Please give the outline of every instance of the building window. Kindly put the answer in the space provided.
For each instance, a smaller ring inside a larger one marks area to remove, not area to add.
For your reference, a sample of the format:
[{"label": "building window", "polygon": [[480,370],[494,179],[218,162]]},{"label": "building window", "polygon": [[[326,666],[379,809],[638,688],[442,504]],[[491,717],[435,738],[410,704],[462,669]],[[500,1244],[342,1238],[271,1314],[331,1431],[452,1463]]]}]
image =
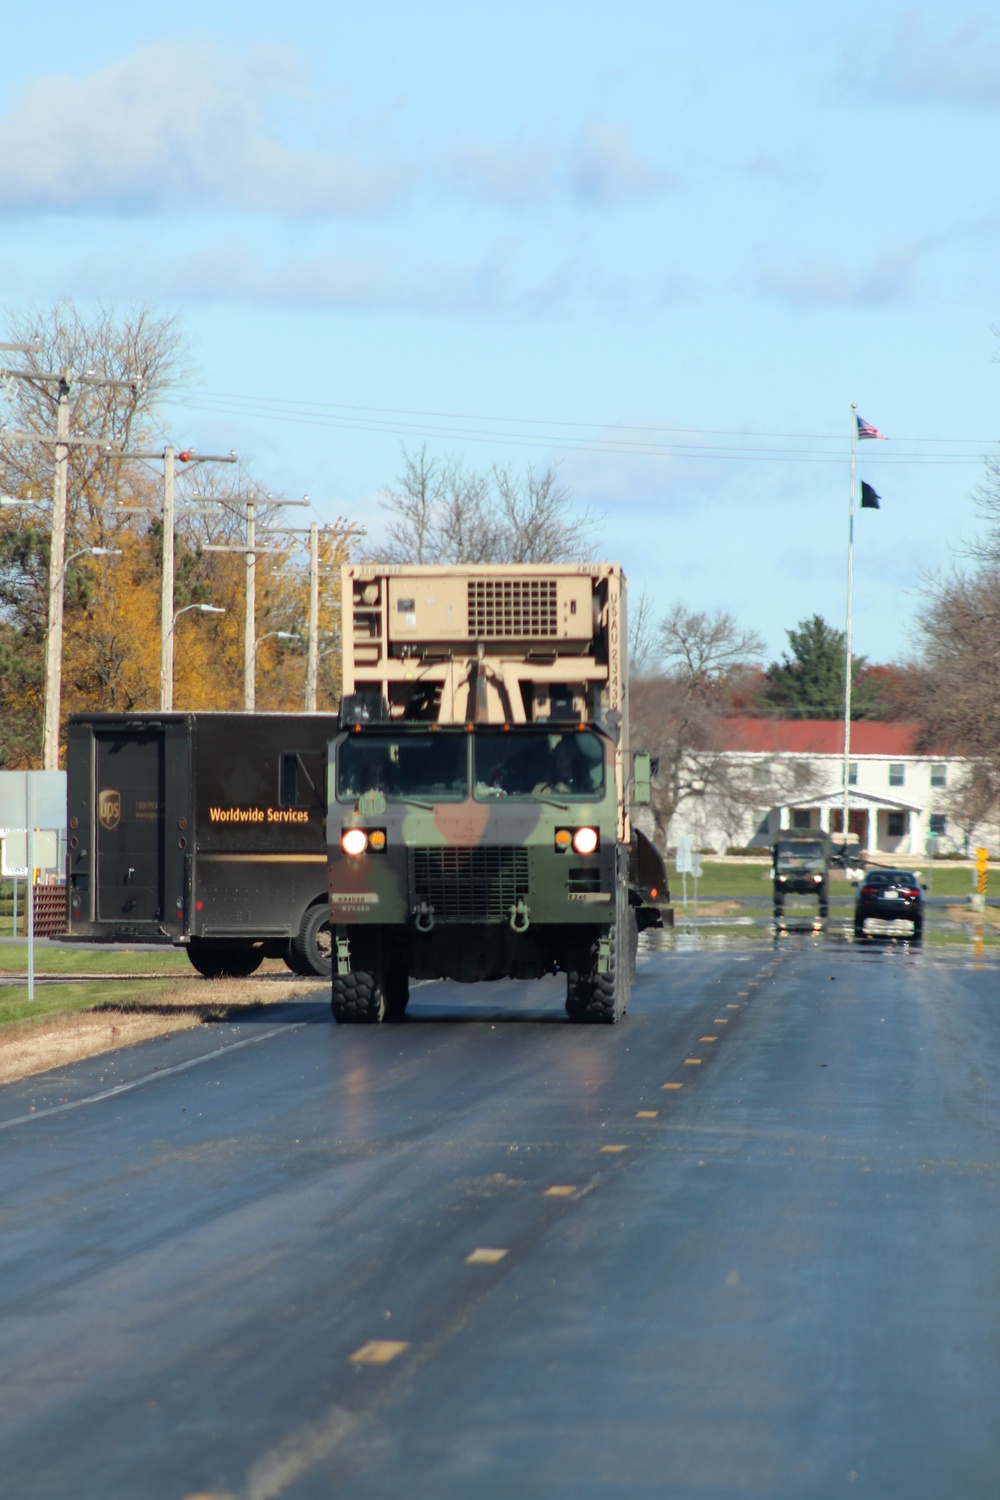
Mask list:
[{"label": "building window", "polygon": [[807,829],[811,827],[810,809],[792,809],[792,829]]},{"label": "building window", "polygon": [[887,820],[887,828],[888,836],[893,837],[902,837],[906,831],[906,818],[904,813],[900,812],[889,812]]},{"label": "building window", "polygon": [[947,784],[947,768],[945,763],[932,763],[931,768],[930,780],[932,787],[945,787]]},{"label": "building window", "polygon": [[889,785],[893,787],[902,787],[904,784],[904,777],[905,769],[903,763],[890,763],[889,768]]},{"label": "building window", "polygon": [[858,781],[858,763],[851,761],[848,766],[848,784],[851,786],[856,786]]},{"label": "building window", "polygon": [[753,785],[759,787],[770,785],[772,773],[770,762],[756,762],[753,767]]},{"label": "building window", "polygon": [[931,835],[937,837],[944,836],[947,831],[947,817],[943,814],[930,814],[930,831]]}]

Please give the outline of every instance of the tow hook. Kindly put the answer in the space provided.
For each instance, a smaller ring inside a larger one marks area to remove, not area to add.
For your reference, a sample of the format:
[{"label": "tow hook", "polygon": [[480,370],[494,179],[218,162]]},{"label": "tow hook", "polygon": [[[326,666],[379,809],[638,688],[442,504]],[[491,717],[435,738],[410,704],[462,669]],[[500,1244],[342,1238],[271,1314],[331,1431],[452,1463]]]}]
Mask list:
[{"label": "tow hook", "polygon": [[422,933],[429,933],[434,925],[434,909],[426,901],[422,901],[416,909],[415,920],[416,929]]},{"label": "tow hook", "polygon": [[336,960],[338,976],[347,976],[351,971],[350,943],[348,938],[337,936],[336,941]]},{"label": "tow hook", "polygon": [[609,935],[600,938],[598,943],[597,964],[597,973],[605,975],[611,972],[611,939]]},{"label": "tow hook", "polygon": [[509,921],[510,927],[514,932],[519,933],[527,931],[530,924],[529,909],[523,897],[519,897],[515,905],[511,907]]}]

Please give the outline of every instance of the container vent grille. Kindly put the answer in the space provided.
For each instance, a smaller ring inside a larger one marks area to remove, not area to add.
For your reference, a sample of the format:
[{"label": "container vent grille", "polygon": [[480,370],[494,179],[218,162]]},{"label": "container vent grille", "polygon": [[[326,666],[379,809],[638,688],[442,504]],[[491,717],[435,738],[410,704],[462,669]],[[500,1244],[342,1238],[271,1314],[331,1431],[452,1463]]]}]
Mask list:
[{"label": "container vent grille", "polygon": [[477,579],[468,581],[469,638],[476,640],[501,639],[551,639],[557,636],[558,627],[556,579]]}]

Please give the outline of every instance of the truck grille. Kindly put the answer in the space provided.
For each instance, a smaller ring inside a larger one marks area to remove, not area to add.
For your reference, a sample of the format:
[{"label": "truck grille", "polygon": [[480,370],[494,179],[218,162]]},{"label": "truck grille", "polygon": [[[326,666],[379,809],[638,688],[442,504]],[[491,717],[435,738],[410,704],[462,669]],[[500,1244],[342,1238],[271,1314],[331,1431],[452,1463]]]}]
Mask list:
[{"label": "truck grille", "polygon": [[411,889],[414,905],[425,901],[433,908],[435,922],[497,922],[506,920],[517,899],[528,895],[528,857],[526,849],[510,846],[494,846],[483,848],[414,848],[411,853]]},{"label": "truck grille", "polygon": [[557,585],[555,579],[478,579],[467,582],[468,596],[469,637],[474,640],[554,638],[557,634]]}]

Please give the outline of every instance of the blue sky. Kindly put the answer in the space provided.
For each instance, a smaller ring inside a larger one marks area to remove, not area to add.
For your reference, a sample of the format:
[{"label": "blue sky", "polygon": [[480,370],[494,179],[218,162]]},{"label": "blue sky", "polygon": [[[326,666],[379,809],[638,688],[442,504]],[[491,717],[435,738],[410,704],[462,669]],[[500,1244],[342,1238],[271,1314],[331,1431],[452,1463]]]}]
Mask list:
[{"label": "blue sky", "polygon": [[1000,22],[981,5],[664,4],[508,0],[501,9],[431,0],[422,5],[176,2],[165,12],[105,1],[87,10],[54,0],[43,27],[25,12],[7,19],[0,111],[0,301],[17,306],[59,298],[141,300],[181,314],[198,372],[166,412],[165,434],[209,452],[238,448],[272,490],[311,495],[320,519],[346,513],[379,533],[378,491],[398,472],[403,441],[485,467],[493,461],[560,463],[564,483],[603,516],[594,555],[615,557],[661,601],[730,609],[778,654],[787,628],[814,611],[844,623],[850,402],[891,439],[861,446],[859,471],[883,496],[882,510],[857,519],[855,642],[874,661],[907,655],[923,572],[951,564],[978,524],[972,496],[997,437],[1000,177]]}]

